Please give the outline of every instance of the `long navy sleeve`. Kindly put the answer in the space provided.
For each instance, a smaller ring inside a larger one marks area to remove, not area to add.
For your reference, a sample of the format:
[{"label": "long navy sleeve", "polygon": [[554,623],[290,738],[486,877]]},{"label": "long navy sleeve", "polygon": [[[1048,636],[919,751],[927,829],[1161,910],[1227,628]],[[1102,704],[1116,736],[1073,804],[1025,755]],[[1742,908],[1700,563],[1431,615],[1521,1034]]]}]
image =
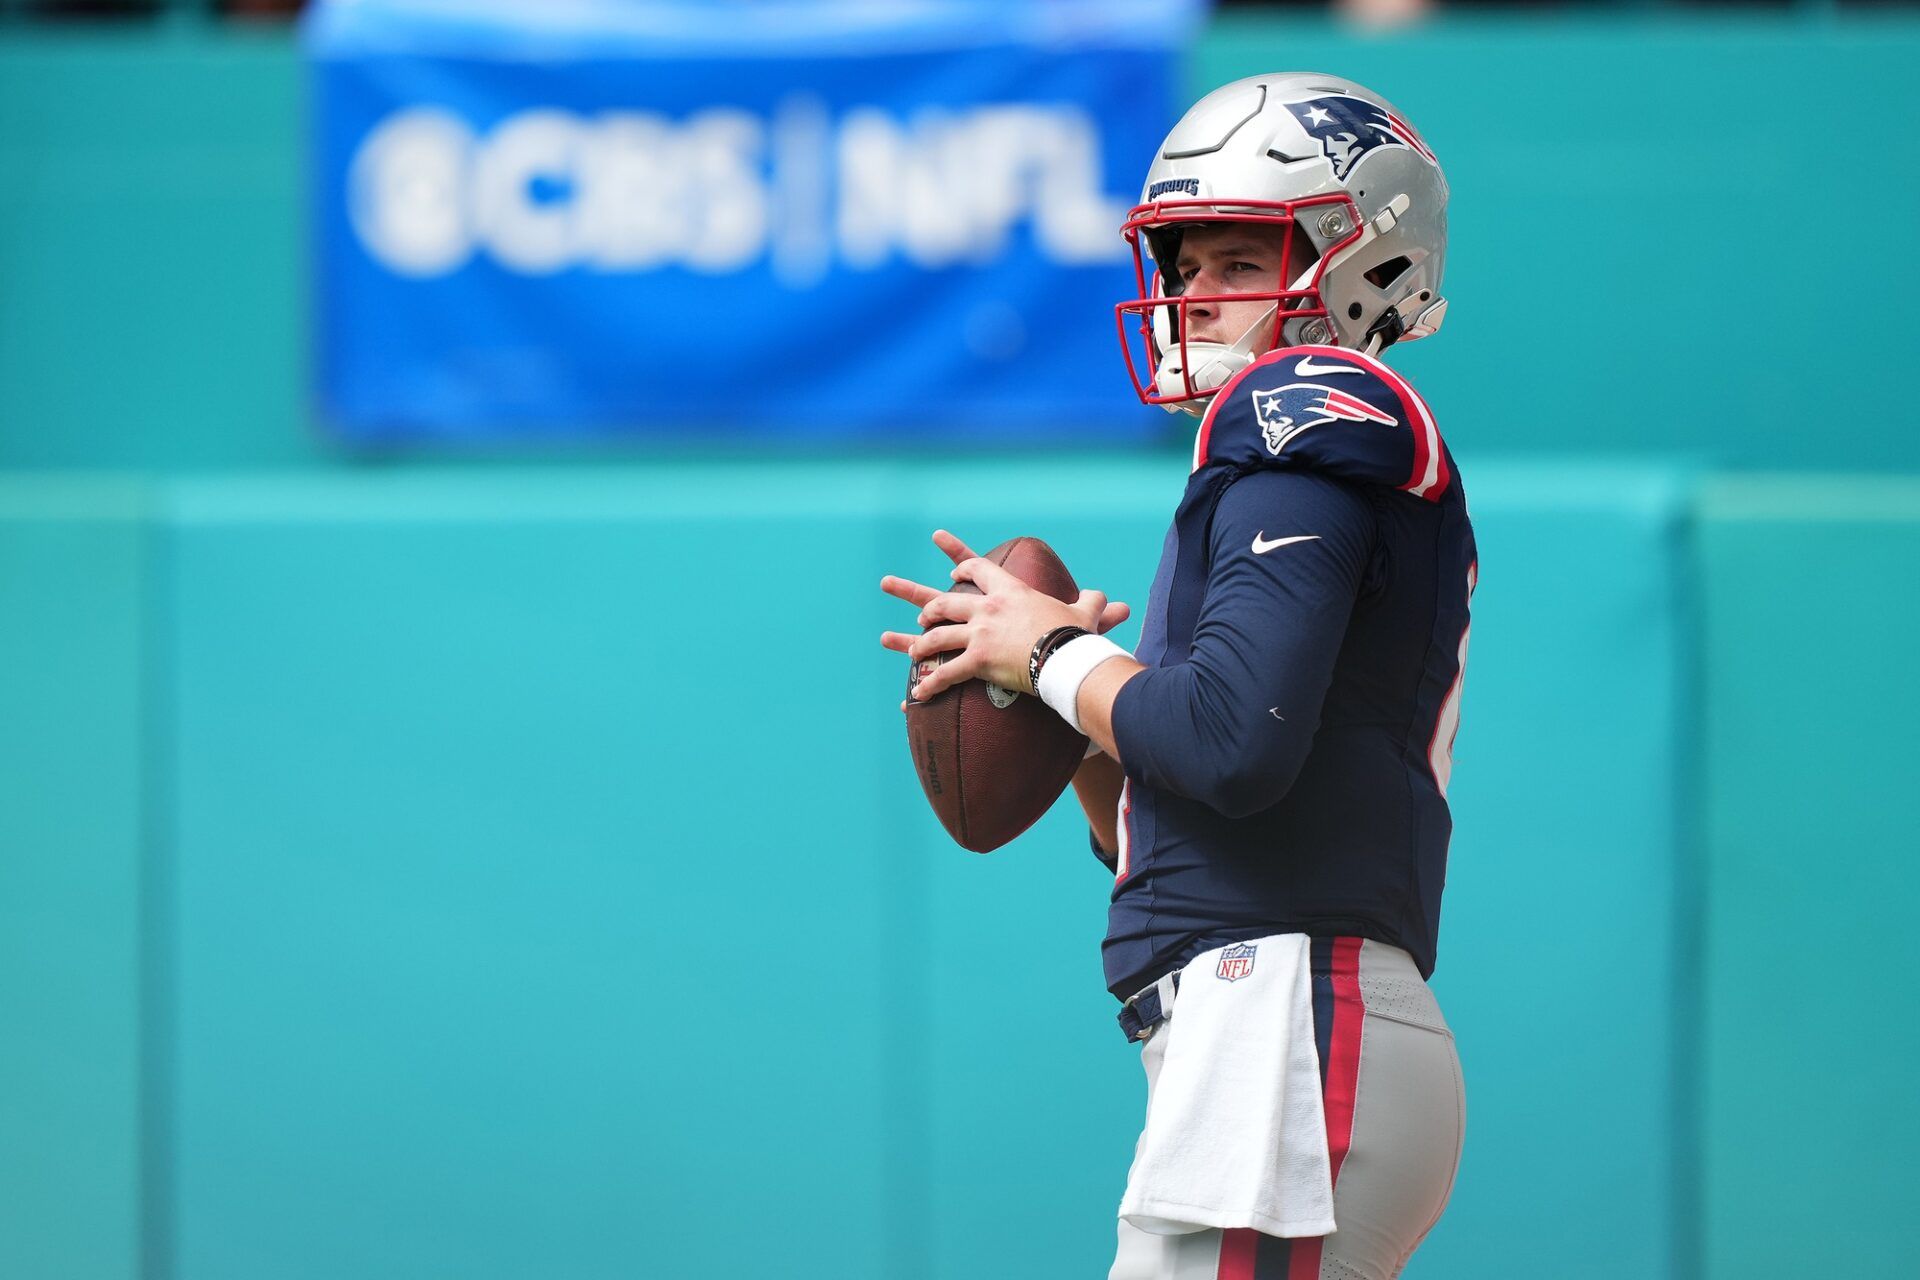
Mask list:
[{"label": "long navy sleeve", "polygon": [[1356,486],[1311,472],[1266,470],[1234,478],[1218,497],[1207,534],[1207,572],[1187,661],[1144,671],[1123,685],[1112,712],[1117,747],[1129,777],[1200,802],[1227,817],[1241,817],[1277,804],[1291,787],[1313,742],[1326,690],[1375,543],[1375,518],[1367,495]]}]

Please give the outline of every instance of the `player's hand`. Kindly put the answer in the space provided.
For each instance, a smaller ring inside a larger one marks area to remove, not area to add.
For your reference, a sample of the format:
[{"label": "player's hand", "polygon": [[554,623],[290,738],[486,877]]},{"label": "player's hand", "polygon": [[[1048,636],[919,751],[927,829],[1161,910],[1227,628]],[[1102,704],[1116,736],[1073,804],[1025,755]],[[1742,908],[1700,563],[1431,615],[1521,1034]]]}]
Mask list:
[{"label": "player's hand", "polygon": [[919,660],[941,653],[950,655],[911,691],[922,702],[969,678],[981,678],[1007,689],[1029,691],[1028,664],[1033,644],[1054,627],[1072,625],[1100,634],[1125,621],[1131,610],[1122,602],[1109,602],[1103,592],[1083,591],[1071,605],[1031,588],[1006,569],[976,555],[961,539],[943,529],[934,533],[933,540],[955,563],[952,580],[974,584],[982,594],[943,591],[891,575],[882,580],[882,590],[920,608],[919,625],[930,629],[919,635],[888,631],[881,636],[883,646]]},{"label": "player's hand", "polygon": [[[978,559],[978,555],[964,541],[946,530],[935,530],[932,536],[933,541],[957,566],[969,560]],[[1107,602],[1101,612],[1097,628],[1090,628],[1097,634],[1103,634],[1126,621],[1130,615],[1130,607],[1123,602]],[[1104,601],[1104,594],[1096,592],[1082,592],[1081,597],[1082,601],[1089,596],[1098,596]]]},{"label": "player's hand", "polygon": [[[932,536],[934,542],[958,565],[980,557],[963,540],[945,530],[936,530]],[[1115,601],[1106,603],[1100,615],[1099,624],[1094,630],[1096,634],[1103,634],[1126,621],[1130,615],[1130,607],[1124,603]],[[1089,596],[1099,596],[1104,600],[1104,595],[1096,592],[1082,592],[1081,597],[1082,601]]]}]

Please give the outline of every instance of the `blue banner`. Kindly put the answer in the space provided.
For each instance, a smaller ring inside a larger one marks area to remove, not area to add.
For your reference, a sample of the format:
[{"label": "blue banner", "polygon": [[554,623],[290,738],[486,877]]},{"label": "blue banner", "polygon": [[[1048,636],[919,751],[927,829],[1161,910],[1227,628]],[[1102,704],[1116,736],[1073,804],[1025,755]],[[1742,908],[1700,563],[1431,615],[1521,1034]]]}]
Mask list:
[{"label": "blue banner", "polygon": [[336,0],[311,10],[305,36],[315,75],[318,388],[323,419],[346,438],[367,442],[617,435],[708,438],[746,431],[819,440],[930,436],[956,441],[1145,436],[1165,420],[1134,402],[1119,352],[1113,304],[1133,292],[1132,265],[1117,229],[1175,112],[1176,56],[1199,16],[1199,0],[834,0],[600,0],[508,5],[496,0]]}]

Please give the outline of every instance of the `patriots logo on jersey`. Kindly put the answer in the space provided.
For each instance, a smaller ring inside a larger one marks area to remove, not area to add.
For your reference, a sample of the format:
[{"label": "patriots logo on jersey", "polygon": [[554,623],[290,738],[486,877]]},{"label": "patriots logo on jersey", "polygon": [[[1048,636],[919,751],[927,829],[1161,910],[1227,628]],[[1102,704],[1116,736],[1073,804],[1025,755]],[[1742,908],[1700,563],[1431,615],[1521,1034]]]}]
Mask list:
[{"label": "patriots logo on jersey", "polygon": [[1294,438],[1313,427],[1336,421],[1370,421],[1389,426],[1399,426],[1398,420],[1351,393],[1317,383],[1291,383],[1274,390],[1252,390],[1252,403],[1268,450],[1277,456]]},{"label": "patriots logo on jersey", "polygon": [[1411,127],[1393,113],[1373,103],[1347,95],[1328,95],[1286,105],[1307,133],[1320,142],[1338,180],[1344,183],[1354,166],[1369,153],[1383,147],[1404,147],[1414,151],[1431,164],[1438,161]]}]

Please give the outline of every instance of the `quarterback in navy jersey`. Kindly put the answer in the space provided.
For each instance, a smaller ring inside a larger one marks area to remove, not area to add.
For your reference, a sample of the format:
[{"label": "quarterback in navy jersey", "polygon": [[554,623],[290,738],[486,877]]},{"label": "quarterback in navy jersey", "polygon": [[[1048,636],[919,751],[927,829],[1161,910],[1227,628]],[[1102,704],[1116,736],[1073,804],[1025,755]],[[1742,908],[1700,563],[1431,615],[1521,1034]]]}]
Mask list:
[{"label": "quarterback in navy jersey", "polygon": [[1123,231],[1135,251],[1137,296],[1120,307],[1135,387],[1142,400],[1199,417],[1192,458],[1132,655],[1103,636],[1128,610],[1091,590],[1070,606],[1032,590],[943,530],[934,536],[974,595],[888,578],[883,589],[920,607],[925,634],[887,633],[882,643],[915,657],[949,655],[913,692],[920,699],[972,677],[1035,691],[1094,745],[1074,782],[1100,856],[1115,872],[1104,966],[1128,1037],[1142,1043],[1151,1104],[1120,1210],[1113,1280],[1183,1277],[1391,1280],[1439,1218],[1450,1193],[1465,1121],[1453,1038],[1425,981],[1435,968],[1451,823],[1447,799],[1478,561],[1460,476],[1427,404],[1381,354],[1440,327],[1447,188],[1435,155],[1390,104],[1360,85],[1320,74],[1284,73],[1238,81],[1202,98],[1169,134]]}]

